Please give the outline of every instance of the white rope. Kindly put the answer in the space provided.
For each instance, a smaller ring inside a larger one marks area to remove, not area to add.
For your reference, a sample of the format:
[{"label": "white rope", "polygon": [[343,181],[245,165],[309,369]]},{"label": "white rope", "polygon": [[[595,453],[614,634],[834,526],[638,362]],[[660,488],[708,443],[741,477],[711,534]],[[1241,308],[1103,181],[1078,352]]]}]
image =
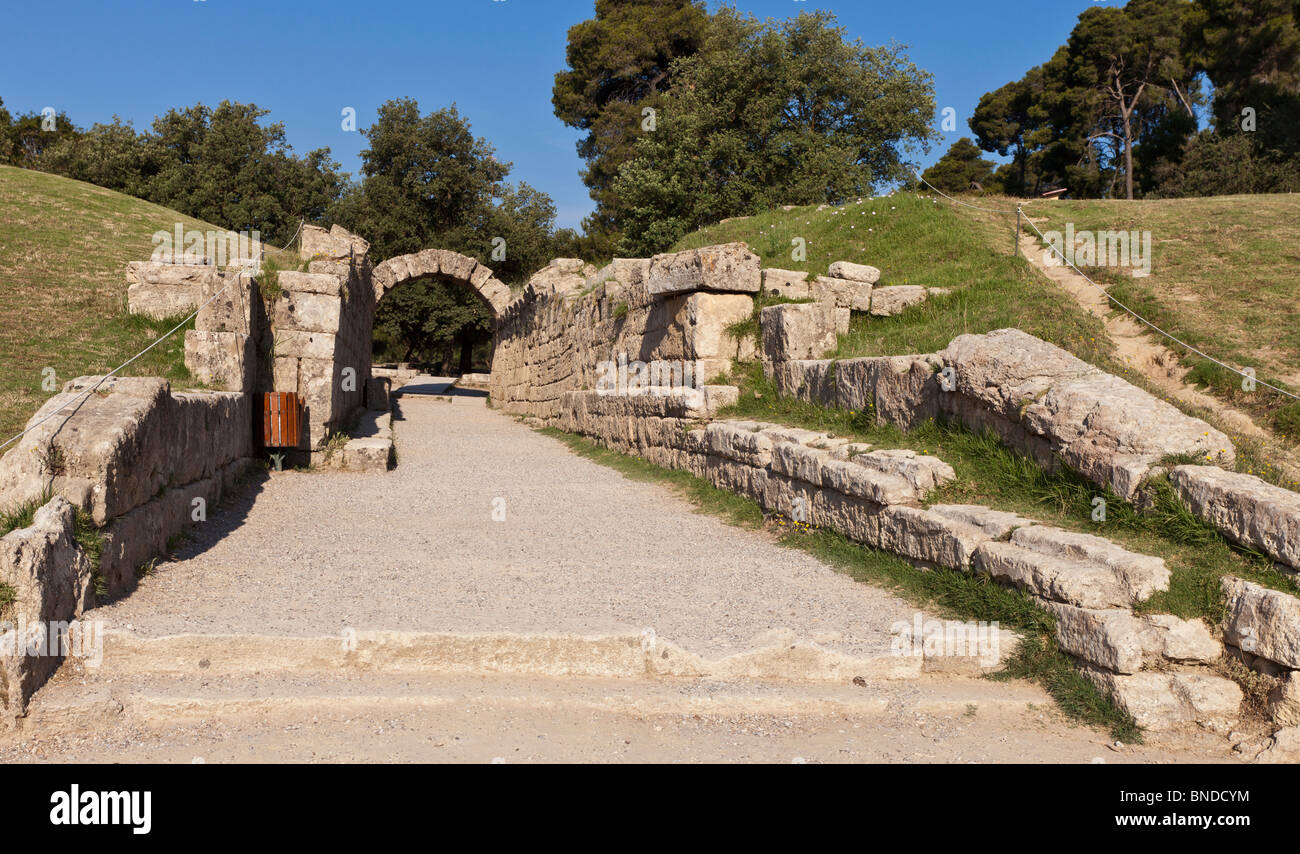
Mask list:
[{"label": "white rope", "polygon": [[[87,398],[107,380],[117,374],[185,326],[202,310],[212,303],[230,287],[229,282],[209,299],[171,330],[167,332],[112,371],[100,377],[96,383],[77,396],[0,445],[0,451],[7,447],[38,427],[47,422],[66,409]],[[251,259],[239,268],[238,278],[243,276],[256,266],[256,261]],[[304,220],[300,220],[300,224],[291,239],[279,251],[285,250],[294,243],[303,228]]]},{"label": "white rope", "polygon": [[[1209,355],[1157,326],[1124,304],[1095,282],[1072,263],[1052,244],[1026,216],[1023,220],[1065,263],[1119,308],[1154,331],[1182,347],[1231,372],[1293,399],[1300,400],[1300,396],[1258,378]],[[1015,210],[1000,210],[973,205],[948,196],[936,188],[914,171],[916,178],[939,195],[956,204],[986,212],[1009,215],[1020,213],[1023,205],[1018,205]]]},{"label": "white rope", "polygon": [[981,211],[999,214],[1016,214],[1018,210],[1007,210],[988,208],[967,203],[951,197],[936,188],[927,181],[918,173],[914,171],[915,177],[936,193],[946,199],[956,204],[966,207]]},{"label": "white rope", "polygon": [[1271,384],[1239,369],[1233,367],[1203,352],[1152,323],[1125,305],[1080,270],[1026,217],[1025,221],[1029,226],[1061,259],[1067,265],[1118,307],[1148,327],[1184,348],[1229,371],[1286,396],[1300,400],[1300,396]]}]

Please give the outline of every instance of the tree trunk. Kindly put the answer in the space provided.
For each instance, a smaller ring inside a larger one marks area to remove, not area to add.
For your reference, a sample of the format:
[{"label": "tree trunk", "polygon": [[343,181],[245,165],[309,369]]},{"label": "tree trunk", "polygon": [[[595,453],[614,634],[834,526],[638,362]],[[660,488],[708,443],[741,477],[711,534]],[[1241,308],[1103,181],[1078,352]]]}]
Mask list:
[{"label": "tree trunk", "polygon": [[473,368],[473,339],[469,336],[464,336],[461,341],[461,345],[459,371],[460,375],[471,373]]},{"label": "tree trunk", "polygon": [[1126,189],[1126,196],[1129,201],[1133,200],[1133,180],[1132,157],[1132,143],[1130,123],[1127,114],[1125,117],[1125,167]]}]

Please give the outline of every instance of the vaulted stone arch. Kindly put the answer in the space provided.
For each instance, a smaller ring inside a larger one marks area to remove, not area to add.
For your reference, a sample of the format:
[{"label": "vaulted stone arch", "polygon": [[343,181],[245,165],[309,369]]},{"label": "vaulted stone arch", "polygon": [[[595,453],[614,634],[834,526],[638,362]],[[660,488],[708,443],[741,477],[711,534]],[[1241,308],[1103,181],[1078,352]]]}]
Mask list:
[{"label": "vaulted stone arch", "polygon": [[376,306],[388,291],[406,282],[427,276],[439,276],[465,284],[479,294],[492,309],[494,316],[499,318],[512,299],[509,287],[495,277],[491,269],[478,263],[476,259],[447,250],[428,249],[419,252],[391,258],[375,267],[372,274]]}]

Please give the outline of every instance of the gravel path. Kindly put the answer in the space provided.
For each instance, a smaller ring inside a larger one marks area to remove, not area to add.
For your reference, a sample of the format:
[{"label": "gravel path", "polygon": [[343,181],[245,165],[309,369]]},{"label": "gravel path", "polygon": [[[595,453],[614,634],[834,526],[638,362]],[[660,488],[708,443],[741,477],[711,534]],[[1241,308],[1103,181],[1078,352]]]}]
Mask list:
[{"label": "gravel path", "polygon": [[[407,631],[590,634],[638,632],[652,626],[660,638],[711,658],[787,639],[812,640],[854,655],[888,652],[891,623],[911,619],[915,609],[893,595],[853,581],[801,552],[780,547],[765,535],[735,528],[703,515],[659,485],[634,482],[485,407],[480,399],[460,398],[451,403],[407,396],[395,425],[400,465],[386,474],[282,472],[208,518],[174,562],[163,563],[130,597],[88,615],[147,636],[188,633],[327,635],[346,628]],[[493,521],[493,511],[503,508],[505,521]]]}]

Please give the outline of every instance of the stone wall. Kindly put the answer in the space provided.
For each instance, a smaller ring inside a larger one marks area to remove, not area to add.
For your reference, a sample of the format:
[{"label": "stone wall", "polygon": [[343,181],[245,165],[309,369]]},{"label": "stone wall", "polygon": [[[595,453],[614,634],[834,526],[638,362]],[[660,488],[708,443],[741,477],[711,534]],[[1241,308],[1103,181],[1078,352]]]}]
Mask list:
[{"label": "stone wall", "polygon": [[[168,551],[168,541],[191,525],[254,471],[251,396],[240,393],[204,392],[173,393],[165,379],[112,377],[95,387],[98,377],[84,377],[71,381],[29,421],[30,432],[0,459],[0,507],[12,508],[53,496],[37,514],[36,526],[9,534],[0,553],[0,581],[16,590],[15,615],[29,622],[74,620],[91,599],[91,562],[72,543],[74,510],[85,511],[101,548],[93,584],[105,598],[114,598],[134,589],[141,566]],[[18,656],[6,663],[10,710],[19,709],[56,664],[44,656]],[[43,423],[37,423],[67,404],[73,405]]]},{"label": "stone wall", "polygon": [[[1064,530],[985,506],[927,504],[930,492],[954,476],[942,459],[904,449],[878,449],[821,433],[758,422],[720,420],[717,412],[737,398],[735,387],[601,389],[596,365],[622,353],[647,362],[687,357],[722,361],[743,354],[744,342],[711,333],[746,317],[741,305],[709,300],[706,254],[691,259],[620,261],[603,271],[552,272],[510,306],[498,331],[492,386],[493,403],[508,412],[534,417],[614,449],[707,479],[718,487],[750,498],[772,513],[835,531],[923,566],[978,573],[1025,591],[1055,617],[1058,642],[1086,675],[1144,727],[1159,731],[1191,722],[1224,733],[1241,718],[1242,689],[1221,673],[1224,644],[1204,621],[1134,611],[1154,593],[1168,589],[1171,573],[1161,559],[1131,551],[1101,537]],[[850,306],[824,298],[819,303],[766,308],[761,322],[767,366],[783,392],[819,404],[874,412],[879,419],[907,429],[936,416],[956,419],[975,429],[990,428],[1049,467],[1064,462],[1126,498],[1138,498],[1140,484],[1179,456],[1230,463],[1235,450],[1221,432],[1017,329],[960,337],[939,354],[839,360],[789,359],[790,354],[830,348]],[[1279,724],[1300,713],[1300,681],[1288,675],[1274,703]],[[1256,648],[1285,660],[1300,644],[1272,640]],[[800,297],[798,280],[765,274],[770,283]],[[838,283],[828,292],[853,302],[851,289]],[[1222,527],[1251,528],[1239,518]],[[837,271],[868,278],[870,270]],[[734,274],[735,264],[713,264]],[[1264,537],[1282,555],[1286,547]],[[1273,602],[1269,615],[1286,610]]]},{"label": "stone wall", "polygon": [[906,429],[929,418],[945,416],[976,430],[993,429],[1005,442],[1050,468],[1062,462],[1126,500],[1135,500],[1145,479],[1166,469],[1165,460],[1179,457],[1232,465],[1236,449],[1225,434],[1115,376],[1099,370],[1059,348],[1016,329],[1004,329],[981,335],[961,335],[939,354],[828,360],[773,361],[768,364],[781,393],[824,406],[873,411],[876,418]]},{"label": "stone wall", "polygon": [[628,370],[661,371],[689,372],[697,386],[729,371],[732,361],[750,341],[737,339],[727,329],[750,318],[761,275],[759,258],[739,243],[646,259],[618,259],[601,270],[560,261],[538,274],[501,316],[496,332],[491,387],[492,403],[507,412],[554,421],[563,415],[562,396],[567,392],[596,388],[601,379],[600,364],[610,362],[632,366]]},{"label": "stone wall", "polygon": [[1238,685],[1212,669],[1225,650],[1203,621],[1134,613],[1133,607],[1170,585],[1170,572],[1162,559],[1133,552],[1101,537],[1064,530],[982,505],[924,505],[931,491],[954,478],[953,470],[939,458],[903,449],[877,449],[828,434],[760,422],[716,420],[717,410],[737,399],[734,387],[707,387],[702,395],[652,388],[633,395],[609,395],[594,391],[565,392],[558,426],[620,452],[641,456],[660,466],[688,471],[722,489],[751,498],[769,512],[843,534],[857,542],[892,553],[924,567],[941,567],[981,574],[1023,590],[1056,617],[1058,643],[1079,662],[1081,670],[1144,728],[1163,731],[1189,722],[1224,732],[1238,722],[1243,694]]},{"label": "stone wall", "polygon": [[278,275],[279,296],[271,310],[273,337],[272,391],[297,392],[304,403],[306,417],[301,450],[318,449],[332,433],[348,431],[364,408],[366,387],[370,377],[375,299],[367,242],[337,226],[330,231],[313,227],[303,228],[300,254],[307,263],[307,272],[283,272]]}]

